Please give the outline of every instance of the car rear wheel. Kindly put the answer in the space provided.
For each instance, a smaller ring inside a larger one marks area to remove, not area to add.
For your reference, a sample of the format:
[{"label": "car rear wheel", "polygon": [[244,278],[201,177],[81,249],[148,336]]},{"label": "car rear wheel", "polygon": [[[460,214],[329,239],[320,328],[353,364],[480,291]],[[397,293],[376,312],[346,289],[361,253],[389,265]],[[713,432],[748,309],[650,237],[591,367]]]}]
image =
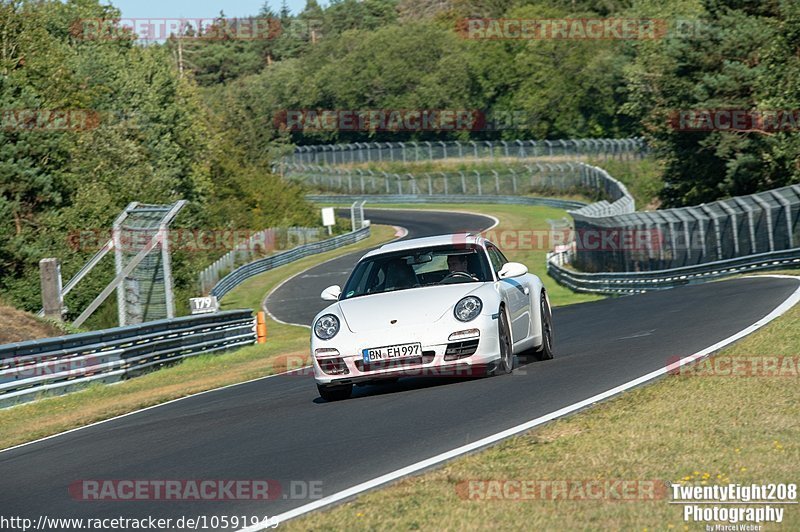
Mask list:
[{"label": "car rear wheel", "polygon": [[514,356],[507,316],[504,309],[501,309],[499,313],[498,326],[498,333],[500,352],[500,358],[496,364],[493,375],[510,374],[513,370]]},{"label": "car rear wheel", "polygon": [[540,347],[534,351],[533,355],[535,359],[539,361],[553,359],[553,338],[552,311],[547,297],[543,290],[540,299],[540,315],[542,335],[542,343]]},{"label": "car rear wheel", "polygon": [[320,397],[327,401],[337,401],[346,399],[350,397],[352,392],[352,384],[348,384],[346,385],[337,385],[333,386],[329,385],[327,386],[317,385]]}]

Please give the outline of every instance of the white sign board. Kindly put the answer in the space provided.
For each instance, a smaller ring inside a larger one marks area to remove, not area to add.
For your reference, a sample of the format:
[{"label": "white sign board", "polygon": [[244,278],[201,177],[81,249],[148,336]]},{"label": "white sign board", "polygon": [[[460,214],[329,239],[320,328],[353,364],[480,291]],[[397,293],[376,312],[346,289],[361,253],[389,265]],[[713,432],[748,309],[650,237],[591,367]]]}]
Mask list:
[{"label": "white sign board", "polygon": [[334,209],[335,208],[331,207],[321,208],[322,216],[322,222],[323,226],[327,226],[328,227],[336,225]]},{"label": "white sign board", "polygon": [[216,296],[206,297],[190,298],[190,304],[191,314],[201,314],[219,312],[219,304]]}]

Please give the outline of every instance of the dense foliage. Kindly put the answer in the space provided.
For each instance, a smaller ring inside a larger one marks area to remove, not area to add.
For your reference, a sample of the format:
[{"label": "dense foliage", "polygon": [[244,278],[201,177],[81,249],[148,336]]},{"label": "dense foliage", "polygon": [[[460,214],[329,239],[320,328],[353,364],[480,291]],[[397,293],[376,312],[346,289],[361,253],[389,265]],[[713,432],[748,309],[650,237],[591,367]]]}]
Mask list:
[{"label": "dense foliage", "polygon": [[[8,300],[30,309],[38,306],[37,260],[50,254],[63,258],[67,277],[85,261],[89,252],[65,253],[64,240],[74,229],[107,227],[128,201],[170,202],[183,197],[192,203],[179,222],[194,227],[258,228],[281,223],[313,223],[314,216],[298,190],[269,173],[270,163],[294,143],[419,140],[646,136],[662,167],[664,188],[659,195],[666,206],[680,206],[800,182],[800,142],[796,128],[786,131],[678,131],[669,124],[674,112],[689,109],[796,110],[800,105],[800,4],[792,0],[675,0],[333,0],[324,8],[313,0],[297,15],[265,5],[255,16],[280,22],[281,32],[266,39],[204,38],[187,34],[147,45],[130,38],[95,40],[78,38],[71,29],[80,18],[114,18],[119,12],[94,0],[0,0],[0,109],[91,109],[100,114],[97,127],[79,131],[34,131],[0,128],[0,290]],[[462,35],[464,17],[494,17],[536,19],[643,18],[665,20],[667,30],[662,38],[647,40],[473,40]],[[498,126],[477,131],[297,131],[282,129],[279,118],[289,110],[377,110],[429,109],[478,110]],[[195,271],[207,257],[177,253],[177,282],[188,291]],[[80,294],[71,304],[80,308],[85,301]],[[231,24],[222,12],[217,25]]]},{"label": "dense foliage", "polygon": [[[117,12],[95,0],[77,0],[63,1],[0,2],[0,108],[3,112],[3,126],[0,130],[0,290],[7,301],[32,311],[39,308],[38,260],[52,255],[62,259],[65,280],[75,273],[96,250],[83,248],[73,237],[83,230],[109,230],[114,219],[129,202],[170,203],[182,198],[190,202],[175,224],[182,227],[256,229],[281,224],[311,225],[317,219],[300,192],[269,173],[266,166],[242,153],[224,121],[208,110],[192,77],[180,75],[167,46],[140,46],[132,38],[96,40],[82,38],[73,31],[76,19],[119,17]],[[21,125],[24,110],[86,111],[95,118],[84,127],[55,128],[33,122]],[[195,290],[196,270],[209,261],[208,253],[175,252],[174,271],[181,302]],[[72,310],[81,311],[109,279],[112,268],[108,261],[66,301]]]},{"label": "dense foliage", "polygon": [[[247,153],[258,154],[287,140],[297,143],[422,140],[453,138],[549,138],[645,135],[663,166],[663,205],[687,205],[771,188],[800,181],[798,123],[784,131],[678,131],[669,119],[684,110],[710,111],[732,109],[750,113],[777,111],[797,115],[799,93],[800,4],[791,0],[748,1],[738,0],[619,1],[573,0],[363,0],[337,0],[324,9],[311,0],[304,11],[293,18],[265,7],[260,15],[279,17],[284,30],[278,38],[247,48],[252,59],[232,62],[255,68],[217,84],[207,73],[225,71],[230,55],[218,51],[232,43],[205,43],[196,56],[201,83],[228,121],[238,123],[237,142]],[[279,117],[285,110],[370,110],[375,109],[477,109],[501,127],[469,132],[305,131],[281,131]],[[475,40],[463,38],[459,23],[470,16],[532,19],[629,18],[662,20],[662,38],[635,40]]]}]

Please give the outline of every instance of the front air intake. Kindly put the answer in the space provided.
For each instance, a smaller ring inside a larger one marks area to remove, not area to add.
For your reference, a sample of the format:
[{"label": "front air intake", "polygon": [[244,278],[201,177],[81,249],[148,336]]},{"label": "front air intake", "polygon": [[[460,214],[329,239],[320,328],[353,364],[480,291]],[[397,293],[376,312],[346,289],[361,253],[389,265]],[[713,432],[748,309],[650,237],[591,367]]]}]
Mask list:
[{"label": "front air intake", "polygon": [[455,360],[468,357],[474,354],[477,350],[479,342],[480,341],[477,339],[460,342],[449,343],[445,352],[445,361]]},{"label": "front air intake", "polygon": [[328,359],[322,359],[318,360],[321,370],[328,375],[345,375],[350,373],[343,359],[341,358],[330,358]]}]

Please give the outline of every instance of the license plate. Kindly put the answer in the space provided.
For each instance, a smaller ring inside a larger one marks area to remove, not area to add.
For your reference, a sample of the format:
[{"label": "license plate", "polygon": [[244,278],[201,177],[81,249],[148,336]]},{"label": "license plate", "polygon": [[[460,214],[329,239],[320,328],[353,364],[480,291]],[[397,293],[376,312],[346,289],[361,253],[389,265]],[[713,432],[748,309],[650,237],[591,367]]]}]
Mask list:
[{"label": "license plate", "polygon": [[421,343],[411,343],[367,349],[363,349],[362,352],[364,363],[368,363],[378,361],[400,359],[412,357],[421,356]]}]

